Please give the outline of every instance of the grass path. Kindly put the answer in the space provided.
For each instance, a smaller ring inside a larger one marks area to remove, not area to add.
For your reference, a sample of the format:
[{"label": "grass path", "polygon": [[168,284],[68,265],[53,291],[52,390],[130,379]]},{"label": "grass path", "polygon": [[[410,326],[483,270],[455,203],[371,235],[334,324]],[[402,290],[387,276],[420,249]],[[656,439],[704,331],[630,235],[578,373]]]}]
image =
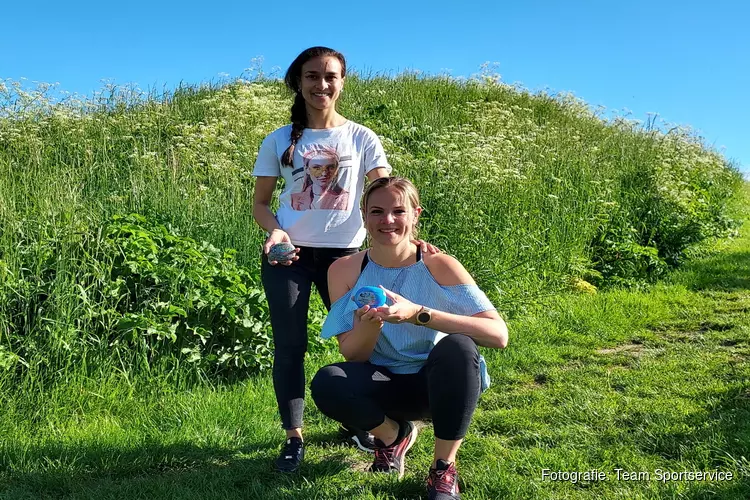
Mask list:
[{"label": "grass path", "polygon": [[[531,499],[750,498],[750,223],[745,222],[738,236],[659,284],[642,291],[622,290],[557,298],[537,314],[511,322],[511,343],[506,351],[485,351],[494,384],[485,394],[458,459],[465,499],[527,498]],[[270,471],[280,440],[270,376],[260,376],[228,387],[177,389],[157,379],[133,382],[115,374],[105,380],[71,379],[67,384],[39,391],[24,387],[3,387],[0,415],[0,498],[170,499],[285,498],[421,498],[432,449],[431,428],[426,426],[407,460],[407,476],[401,481],[364,473],[369,456],[343,445],[336,436],[336,426],[309,406],[307,413],[308,458],[300,475],[280,476]],[[731,481],[658,481],[657,471],[717,471],[734,475]],[[597,471],[606,475],[606,480],[550,481],[541,471]],[[308,361],[308,376],[335,357]],[[641,473],[637,480],[618,479],[617,471]],[[747,212],[750,189],[745,185],[744,216]]]}]

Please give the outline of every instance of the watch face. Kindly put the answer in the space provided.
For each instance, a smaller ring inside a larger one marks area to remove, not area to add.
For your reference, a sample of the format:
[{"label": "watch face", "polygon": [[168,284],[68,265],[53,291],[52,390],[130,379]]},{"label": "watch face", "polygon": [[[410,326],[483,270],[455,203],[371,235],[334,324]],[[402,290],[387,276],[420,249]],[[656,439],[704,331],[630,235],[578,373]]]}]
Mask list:
[{"label": "watch face", "polygon": [[426,312],[421,312],[417,317],[418,322],[421,323],[427,323],[431,318],[431,317],[430,313]]}]

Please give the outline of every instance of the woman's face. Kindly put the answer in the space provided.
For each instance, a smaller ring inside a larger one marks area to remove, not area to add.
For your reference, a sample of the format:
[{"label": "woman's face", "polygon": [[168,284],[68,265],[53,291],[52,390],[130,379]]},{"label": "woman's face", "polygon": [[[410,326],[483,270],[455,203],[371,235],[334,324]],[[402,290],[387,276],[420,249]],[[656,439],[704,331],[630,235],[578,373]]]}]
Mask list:
[{"label": "woman's face", "polygon": [[407,199],[399,190],[392,187],[375,189],[368,197],[365,217],[367,229],[372,239],[379,243],[389,245],[397,244],[405,239],[410,240],[413,229],[422,210],[422,207],[412,207]]},{"label": "woman's face", "polygon": [[327,188],[337,180],[338,166],[336,159],[328,157],[320,157],[308,160],[307,166],[309,175],[313,183],[314,184],[321,188]]},{"label": "woman's face", "polygon": [[320,111],[334,106],[341,92],[345,78],[341,75],[342,67],[340,61],[334,56],[320,56],[311,59],[302,65],[300,88],[303,97],[308,105]]}]

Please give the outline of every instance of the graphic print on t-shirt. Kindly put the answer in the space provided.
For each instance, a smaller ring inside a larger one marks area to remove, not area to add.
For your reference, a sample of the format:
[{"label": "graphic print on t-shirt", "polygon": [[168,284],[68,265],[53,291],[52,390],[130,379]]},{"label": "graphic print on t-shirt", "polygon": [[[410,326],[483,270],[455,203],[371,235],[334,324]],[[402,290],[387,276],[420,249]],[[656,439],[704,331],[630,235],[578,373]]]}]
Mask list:
[{"label": "graphic print on t-shirt", "polygon": [[291,203],[292,209],[297,211],[316,210],[347,210],[349,199],[349,185],[351,181],[350,171],[352,155],[341,155],[336,146],[318,144],[301,145],[299,151],[303,161],[303,167],[294,171],[293,176],[295,186],[291,195]]}]

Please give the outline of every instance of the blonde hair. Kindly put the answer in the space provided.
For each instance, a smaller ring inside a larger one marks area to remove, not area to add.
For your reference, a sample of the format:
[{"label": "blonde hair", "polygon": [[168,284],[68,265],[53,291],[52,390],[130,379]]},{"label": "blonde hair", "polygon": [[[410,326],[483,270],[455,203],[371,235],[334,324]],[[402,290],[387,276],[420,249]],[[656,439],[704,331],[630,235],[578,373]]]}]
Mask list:
[{"label": "blonde hair", "polygon": [[[395,188],[407,202],[412,210],[420,206],[420,200],[418,191],[411,181],[403,177],[394,176],[390,177],[384,177],[378,178],[370,182],[365,189],[362,198],[362,207],[366,217],[368,201],[373,192],[379,189],[390,188]],[[416,222],[412,228],[412,237],[416,239],[418,231]]]}]

